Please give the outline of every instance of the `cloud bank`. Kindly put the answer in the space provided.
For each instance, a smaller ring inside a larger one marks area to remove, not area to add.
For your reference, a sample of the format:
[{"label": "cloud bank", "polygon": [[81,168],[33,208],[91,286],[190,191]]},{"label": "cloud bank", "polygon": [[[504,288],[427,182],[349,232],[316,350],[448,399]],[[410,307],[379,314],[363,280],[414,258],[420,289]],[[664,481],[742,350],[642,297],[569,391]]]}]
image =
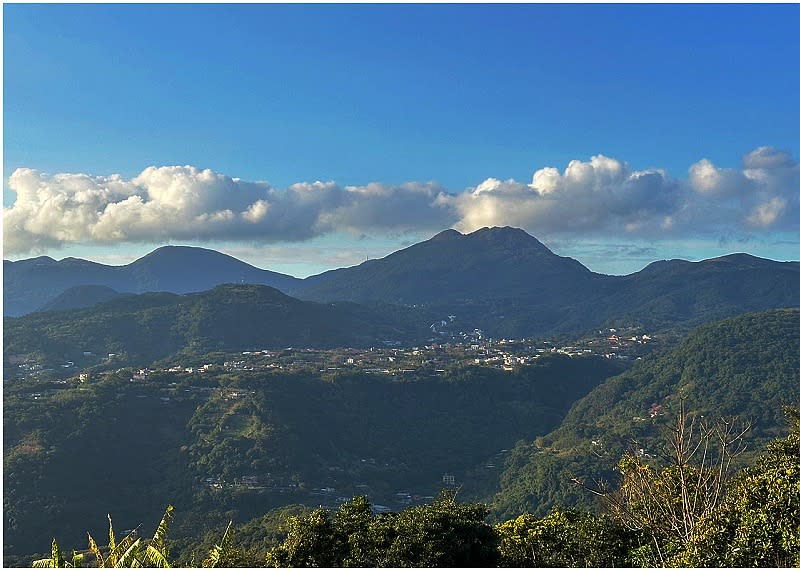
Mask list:
[{"label": "cloud bank", "polygon": [[363,186],[341,186],[334,182],[301,182],[279,190],[265,182],[247,181],[191,166],[149,167],[130,180],[115,175],[61,174],[49,175],[30,168],[16,169],[7,182],[17,201],[4,211],[4,255],[16,255],[42,251],[73,243],[110,244],[128,242],[244,240],[264,243],[298,241],[336,232],[372,233],[438,230],[451,227],[467,232],[485,226],[508,225],[521,227],[540,237],[576,236],[674,238],[693,236],[714,237],[800,230],[800,166],[788,152],[761,146],[743,157],[741,169],[723,169],[704,158],[689,167],[687,179],[672,178],[662,169],[634,170],[618,159],[597,155],[586,161],[572,160],[562,172],[550,166],[535,171],[530,183],[489,178],[462,193],[452,193],[433,183],[412,182],[396,186],[374,183]]}]

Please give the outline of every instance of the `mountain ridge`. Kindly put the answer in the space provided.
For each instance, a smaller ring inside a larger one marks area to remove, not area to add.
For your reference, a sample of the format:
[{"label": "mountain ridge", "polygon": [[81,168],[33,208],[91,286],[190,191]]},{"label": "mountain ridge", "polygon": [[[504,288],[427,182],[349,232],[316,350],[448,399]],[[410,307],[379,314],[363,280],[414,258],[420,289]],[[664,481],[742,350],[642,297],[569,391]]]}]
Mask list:
[{"label": "mountain ridge", "polygon": [[83,285],[79,286],[75,286],[66,290],[36,310],[36,312],[61,311],[91,307],[99,303],[117,298],[126,295],[106,286],[88,285]]},{"label": "mountain ridge", "polygon": [[[358,302],[378,301],[407,304],[452,302],[484,297],[486,289],[495,292],[497,297],[510,298],[528,295],[529,286],[538,281],[538,287],[552,288],[551,278],[557,275],[560,282],[569,281],[567,287],[572,289],[597,275],[574,259],[556,255],[534,237],[522,230],[508,227],[482,228],[469,234],[462,234],[454,230],[442,232],[430,239],[397,251],[377,260],[351,267],[331,270],[306,278],[294,292],[299,297],[321,301],[340,299]],[[482,284],[476,285],[476,276],[480,278]]]},{"label": "mountain ridge", "polygon": [[429,316],[419,311],[364,306],[350,303],[324,304],[299,300],[269,286],[258,284],[224,284],[207,291],[181,294],[157,292],[121,296],[90,307],[37,313],[4,320],[4,355],[39,353],[53,356],[66,355],[76,360],[86,351],[96,355],[117,354],[121,362],[143,365],[188,349],[193,351],[242,350],[296,346],[326,348],[370,346],[382,339],[394,342],[424,340],[428,335]]},{"label": "mountain ridge", "polygon": [[169,291],[179,293],[208,290],[223,283],[258,283],[276,288],[293,297],[318,302],[344,301],[427,307],[438,313],[458,315],[462,324],[483,329],[493,335],[512,337],[584,332],[620,320],[651,326],[685,324],[689,326],[747,311],[800,305],[800,262],[778,262],[740,252],[700,261],[658,260],[639,271],[621,277],[593,272],[575,259],[558,255],[522,229],[496,226],[465,234],[453,229],[441,231],[429,239],[355,266],[330,270],[303,279],[260,269],[214,250],[185,246],[164,246],[124,266],[108,266],[70,257],[57,263],[49,256],[4,263],[4,313],[10,317],[38,309],[74,285],[102,285],[122,292]]},{"label": "mountain ridge", "polygon": [[67,257],[57,262],[48,256],[10,262],[4,259],[3,295],[4,315],[13,317],[36,311],[71,287],[92,285],[109,287],[121,293],[144,293],[150,291],[169,291],[173,293],[183,293],[208,290],[223,283],[255,283],[285,289],[298,278],[254,267],[226,254],[209,249],[189,246],[162,246],[128,264],[117,266],[107,265],[79,258]]}]

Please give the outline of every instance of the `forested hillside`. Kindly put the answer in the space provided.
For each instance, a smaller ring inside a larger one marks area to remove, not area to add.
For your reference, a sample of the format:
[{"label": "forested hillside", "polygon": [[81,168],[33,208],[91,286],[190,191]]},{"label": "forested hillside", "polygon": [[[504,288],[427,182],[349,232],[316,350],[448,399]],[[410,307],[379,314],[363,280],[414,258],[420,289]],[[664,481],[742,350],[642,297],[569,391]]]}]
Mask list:
[{"label": "forested hillside", "polygon": [[85,352],[103,357],[110,353],[122,364],[143,366],[186,349],[198,353],[296,346],[309,347],[356,347],[373,345],[389,340],[393,342],[426,339],[430,318],[427,313],[412,308],[365,306],[350,303],[322,304],[297,300],[267,286],[255,285],[223,285],[202,293],[179,295],[168,293],[150,293],[123,297],[89,308],[66,311],[38,313],[4,320],[4,352],[5,356],[37,354],[50,361],[67,360],[78,362]]},{"label": "forested hillside", "polygon": [[37,310],[41,312],[52,311],[63,311],[91,307],[99,303],[112,300],[122,296],[131,294],[122,294],[113,289],[106,286],[88,285],[76,286],[66,290],[53,299],[49,301]]},{"label": "forested hillside", "polygon": [[782,429],[782,406],[800,402],[800,309],[787,309],[755,313],[703,326],[692,332],[678,348],[654,360],[642,363],[601,385],[575,404],[559,428],[542,438],[517,444],[502,476],[501,490],[493,500],[497,515],[507,518],[523,510],[543,515],[555,505],[576,505],[588,508],[595,507],[595,497],[570,481],[572,477],[590,483],[597,479],[614,479],[618,476],[613,469],[624,451],[641,449],[645,454],[659,455],[663,427],[673,422],[680,399],[684,395],[687,409],[709,417],[736,418],[754,424],[747,437],[751,449],[757,449]]},{"label": "forested hillside", "polygon": [[196,535],[207,523],[223,519],[222,512],[231,509],[241,522],[288,503],[330,504],[363,492],[393,507],[434,496],[442,487],[443,475],[450,473],[460,485],[471,471],[517,441],[555,428],[572,403],[619,370],[618,364],[605,359],[552,356],[512,373],[484,367],[455,368],[438,375],[397,377],[341,371],[322,374],[311,370],[296,373],[219,370],[213,373],[152,373],[144,377],[128,369],[93,376],[87,380],[44,383],[15,383],[6,387],[4,424],[5,540],[8,553],[29,553],[54,535],[75,544],[86,530],[74,527],[78,521],[104,522],[97,517],[113,510],[119,525],[130,529],[158,513],[166,502],[174,503],[192,523],[186,531]]},{"label": "forested hillside", "polygon": [[115,534],[110,516],[108,520],[108,545],[98,544],[90,534],[87,549],[65,553],[54,538],[50,553],[34,560],[33,567],[78,567],[87,563],[102,566],[168,567],[172,565],[214,567],[521,567],[783,567],[800,565],[800,410],[786,408],[789,436],[775,438],[738,474],[725,468],[726,453],[718,459],[695,458],[692,450],[728,432],[724,422],[708,433],[694,433],[697,415],[681,413],[672,428],[678,436],[672,449],[677,455],[660,466],[649,460],[628,455],[618,463],[624,478],[619,485],[601,494],[608,512],[600,515],[569,509],[555,509],[542,518],[527,513],[492,526],[486,520],[488,511],[485,505],[459,502],[454,491],[443,491],[432,503],[384,514],[364,496],[354,497],[334,510],[321,507],[312,511],[297,505],[274,511],[241,525],[229,524],[195,539],[178,557],[173,553],[176,543],[171,537],[174,507],[169,505],[152,536],[137,529]]},{"label": "forested hillside", "polygon": [[[665,439],[685,408],[696,421],[739,418],[731,426],[754,424],[742,439],[749,449],[732,459],[731,471],[753,463],[766,444],[785,433],[782,406],[800,403],[800,309],[781,309],[746,315],[697,328],[674,350],[635,362],[588,355],[568,356],[548,351],[515,366],[473,364],[477,349],[455,351],[443,370],[433,360],[438,352],[374,352],[416,362],[415,369],[356,368],[356,359],[367,358],[371,350],[325,356],[349,367],[318,365],[309,353],[287,351],[287,362],[272,356],[217,352],[200,357],[208,366],[173,366],[172,361],[150,369],[96,367],[81,376],[12,379],[4,385],[4,553],[19,556],[43,551],[54,535],[62,544],[80,545],[87,527],[95,537],[104,533],[105,513],[113,512],[118,529],[151,533],[165,504],[172,503],[181,515],[174,524],[175,555],[187,564],[198,543],[214,546],[230,518],[249,530],[248,552],[262,562],[267,553],[252,542],[305,541],[306,534],[334,525],[329,518],[354,496],[369,495],[369,518],[361,505],[360,523],[383,534],[392,545],[434,517],[498,542],[482,564],[650,564],[659,563],[651,549],[669,541],[669,533],[660,529],[655,545],[629,533],[628,523],[556,508],[576,507],[594,512],[609,508],[590,492],[630,485],[643,475],[673,483]],[[568,547],[550,547],[553,559],[528,559],[523,547],[538,531],[571,536]],[[670,548],[669,557],[695,557],[703,541],[718,542],[728,528],[716,523],[706,535],[685,535]],[[277,508],[301,504],[327,508],[299,527],[279,527]],[[111,305],[148,303],[152,316],[193,296],[158,295],[113,300]],[[427,508],[442,488],[460,489],[460,500],[488,498],[489,508],[460,510],[451,502]],[[215,315],[213,309],[186,303],[181,326],[202,338],[214,320],[191,322],[190,315]],[[398,543],[392,557],[378,562],[445,561],[431,551],[430,559],[415,559]],[[293,547],[288,553],[274,552],[270,561],[286,565],[306,561]],[[269,301],[283,302],[284,295],[267,289],[263,312],[271,311]],[[737,498],[726,509],[738,519],[744,508]],[[381,519],[377,515],[411,509],[408,516]],[[251,286],[237,286],[233,291],[252,298]],[[237,297],[220,288],[235,310]],[[15,343],[36,343],[33,333]],[[325,541],[339,541],[343,535],[334,531]],[[557,558],[566,548],[580,555]],[[344,546],[341,557],[356,557]],[[504,523],[493,532],[487,522]],[[596,545],[584,553],[579,546]]]}]

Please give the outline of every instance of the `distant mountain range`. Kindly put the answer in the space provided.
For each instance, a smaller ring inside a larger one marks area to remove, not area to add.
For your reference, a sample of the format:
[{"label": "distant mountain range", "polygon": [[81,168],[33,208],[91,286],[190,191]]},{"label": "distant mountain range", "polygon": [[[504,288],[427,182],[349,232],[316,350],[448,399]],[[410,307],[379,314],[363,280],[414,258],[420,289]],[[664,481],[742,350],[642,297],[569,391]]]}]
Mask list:
[{"label": "distant mountain range", "polygon": [[[79,286],[104,286],[119,292],[131,293],[162,292],[183,293],[205,291],[223,283],[242,283],[267,285],[284,291],[300,280],[291,276],[257,268],[232,257],[210,249],[182,246],[164,246],[131,263],[121,266],[111,266],[71,257],[58,261],[46,256],[12,262],[5,259],[3,281],[4,315],[12,317],[50,308],[46,305],[71,287]],[[84,304],[91,302],[88,295],[83,295]],[[102,294],[97,301],[104,301]]]},{"label": "distant mountain range", "polygon": [[[558,256],[522,229],[488,227],[466,235],[448,229],[430,239],[381,258],[301,279],[257,268],[211,249],[165,246],[125,266],[107,266],[70,257],[58,262],[46,257],[4,263],[4,314],[10,316],[69,307],[52,300],[74,286],[104,286],[120,292],[166,291],[176,293],[204,291],[224,283],[266,284],[296,298],[324,302],[343,301],[425,307],[438,314],[456,314],[462,326],[478,327],[496,336],[544,335],[581,332],[619,319],[652,327],[695,324],[751,311],[800,305],[800,262],[777,262],[740,253],[698,262],[675,260],[654,262],[639,272],[622,277],[594,273],[572,258]],[[92,292],[84,290],[67,297],[78,298],[82,306],[92,305]],[[108,290],[97,290],[98,300],[108,299]]]},{"label": "distant mountain range", "polygon": [[639,272],[625,276],[611,276],[592,272],[574,259],[558,256],[521,229],[506,228],[483,228],[466,236],[450,229],[430,239],[380,259],[310,277],[300,282],[292,294],[308,299],[322,300],[344,299],[357,302],[374,301],[408,304],[423,304],[439,311],[451,311],[482,328],[502,336],[579,332],[615,320],[630,320],[652,327],[684,323],[688,325],[761,309],[800,305],[800,262],[777,262],[744,254],[735,254],[698,262],[675,260],[654,262]]}]

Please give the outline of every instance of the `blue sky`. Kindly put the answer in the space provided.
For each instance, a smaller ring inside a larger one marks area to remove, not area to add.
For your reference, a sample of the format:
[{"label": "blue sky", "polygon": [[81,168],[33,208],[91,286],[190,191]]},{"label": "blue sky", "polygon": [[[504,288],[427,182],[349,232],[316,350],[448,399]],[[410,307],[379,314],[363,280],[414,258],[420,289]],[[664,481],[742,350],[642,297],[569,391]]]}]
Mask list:
[{"label": "blue sky", "polygon": [[[572,255],[599,272],[627,273],[661,257],[697,259],[739,250],[777,259],[800,259],[800,113],[797,106],[800,5],[144,5],[4,5],[4,257],[16,259],[42,253],[58,258],[68,254],[121,264],[167,242],[216,247],[262,267],[303,275],[385,254],[450,226],[466,231],[493,224],[522,226],[562,255]],[[185,167],[144,172],[148,167]]]}]

